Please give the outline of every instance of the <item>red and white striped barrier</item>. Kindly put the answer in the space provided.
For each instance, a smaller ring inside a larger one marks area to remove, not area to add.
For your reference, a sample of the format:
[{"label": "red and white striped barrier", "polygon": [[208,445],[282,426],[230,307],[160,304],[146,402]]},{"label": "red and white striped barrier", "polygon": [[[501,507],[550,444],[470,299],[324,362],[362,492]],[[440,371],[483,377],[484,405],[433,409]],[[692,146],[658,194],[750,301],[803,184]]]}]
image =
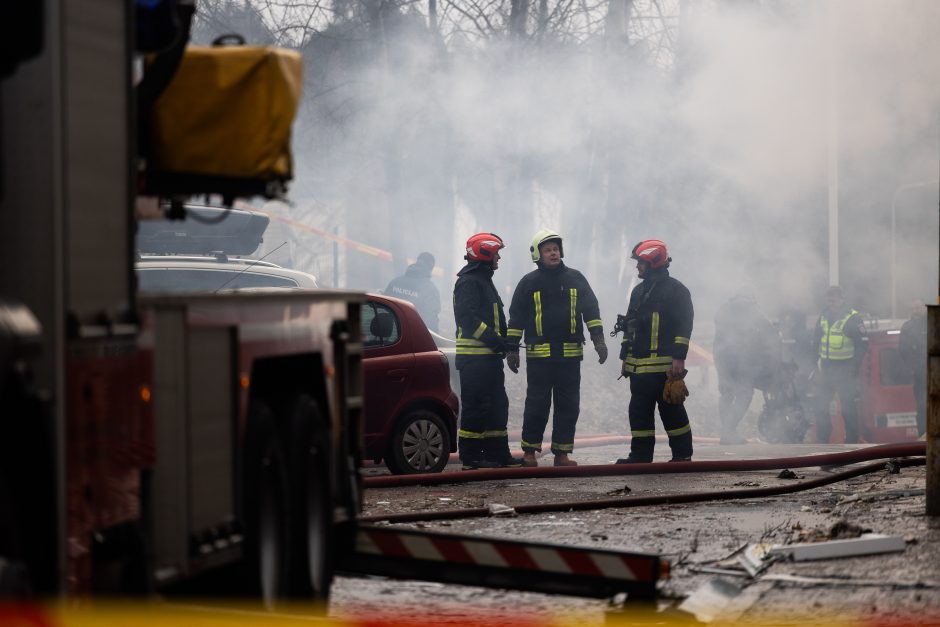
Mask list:
[{"label": "red and white striped barrier", "polygon": [[668,575],[668,564],[657,555],[498,539],[485,538],[360,525],[356,531],[351,563],[354,571],[422,579],[421,572],[433,576],[435,581],[447,581],[495,587],[521,587],[525,589],[604,598],[623,591],[646,599],[655,595],[657,583]]}]

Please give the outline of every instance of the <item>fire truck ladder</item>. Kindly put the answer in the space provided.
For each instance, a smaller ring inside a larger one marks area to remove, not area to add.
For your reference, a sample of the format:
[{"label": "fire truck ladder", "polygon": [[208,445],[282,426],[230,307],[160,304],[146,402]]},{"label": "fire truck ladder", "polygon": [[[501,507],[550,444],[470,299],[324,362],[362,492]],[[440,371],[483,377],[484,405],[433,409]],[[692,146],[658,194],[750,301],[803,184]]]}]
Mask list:
[{"label": "fire truck ladder", "polygon": [[353,533],[351,552],[338,560],[337,570],[348,574],[377,575],[398,579],[419,580],[608,599],[625,592],[629,601],[655,599],[657,584],[668,577],[669,563],[657,555],[488,538],[364,525],[350,526],[347,533]]}]

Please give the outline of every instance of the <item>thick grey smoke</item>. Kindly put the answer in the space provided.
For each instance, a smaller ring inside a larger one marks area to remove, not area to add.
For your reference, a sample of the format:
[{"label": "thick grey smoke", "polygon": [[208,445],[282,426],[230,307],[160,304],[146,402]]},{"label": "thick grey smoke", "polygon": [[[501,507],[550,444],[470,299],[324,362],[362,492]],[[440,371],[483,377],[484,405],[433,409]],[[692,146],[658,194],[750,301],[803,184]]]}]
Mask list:
[{"label": "thick grey smoke", "polygon": [[[341,286],[378,290],[423,249],[433,253],[443,271],[438,283],[445,300],[444,324],[454,272],[462,265],[463,241],[475,231],[495,231],[509,243],[497,278],[507,300],[516,281],[533,267],[527,250],[533,233],[544,226],[559,230],[565,237],[566,262],[584,272],[600,296],[606,328],[624,308],[634,273],[628,250],[640,239],[656,237],[671,245],[673,274],[691,287],[698,317],[693,339],[710,348],[710,324],[717,306],[741,287],[750,288],[771,318],[792,310],[809,316],[819,311],[822,290],[830,283],[829,212],[832,197],[838,204],[838,278],[856,307],[878,318],[892,313],[892,276],[899,316],[912,296],[934,303],[938,280],[938,177],[940,157],[940,4],[931,0],[722,1],[692,0],[578,3],[582,11],[562,12],[567,2],[532,3],[527,19],[512,22],[509,1],[489,3],[486,9],[455,1],[437,1],[439,32],[429,26],[427,3],[334,1],[331,11],[312,13],[302,30],[303,6],[263,16],[276,40],[300,47],[306,62],[305,102],[295,128],[296,177],[292,209],[271,205],[268,209],[313,228],[293,236],[291,262],[330,285],[336,251]],[[322,237],[322,230],[392,253],[394,260]],[[896,265],[892,259],[892,213],[896,229]],[[617,376],[608,362],[603,377]],[[232,29],[216,17],[214,28]]]}]

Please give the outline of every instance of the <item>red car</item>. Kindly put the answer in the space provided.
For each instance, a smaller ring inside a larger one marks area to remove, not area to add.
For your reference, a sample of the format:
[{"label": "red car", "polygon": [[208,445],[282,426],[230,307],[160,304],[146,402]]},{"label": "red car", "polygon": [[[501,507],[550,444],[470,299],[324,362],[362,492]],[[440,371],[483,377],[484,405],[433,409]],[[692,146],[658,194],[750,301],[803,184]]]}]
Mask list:
[{"label": "red car", "polygon": [[451,389],[448,359],[438,348],[426,326],[411,303],[391,297],[371,294],[362,309],[363,364],[365,404],[363,432],[363,457],[378,462],[384,460],[388,468],[395,474],[439,472],[444,468],[456,446],[458,399]]},{"label": "red car", "polygon": [[[398,474],[442,471],[456,447],[458,401],[451,388],[448,358],[438,348],[416,309],[407,301],[371,294],[362,309],[363,363],[365,406],[363,422],[363,459],[384,460],[391,471]],[[214,291],[218,289],[287,288],[311,289],[317,286],[315,278],[300,271],[284,269],[262,261],[245,258],[230,259],[227,255],[252,255],[260,243],[270,219],[260,214],[209,207],[187,206],[187,212],[201,216],[203,220],[184,220],[170,225],[144,223],[137,235],[138,260],[137,273],[140,291],[169,293]],[[207,220],[213,224],[211,237],[204,225]]]}]

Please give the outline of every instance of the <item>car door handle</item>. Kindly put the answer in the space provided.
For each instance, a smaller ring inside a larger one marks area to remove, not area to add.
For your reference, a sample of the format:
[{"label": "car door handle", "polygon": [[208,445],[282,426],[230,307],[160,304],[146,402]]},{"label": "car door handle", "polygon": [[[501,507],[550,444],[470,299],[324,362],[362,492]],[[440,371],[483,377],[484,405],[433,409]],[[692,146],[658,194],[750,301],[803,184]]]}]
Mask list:
[{"label": "car door handle", "polygon": [[397,382],[403,382],[408,374],[408,369],[396,369],[387,371],[387,377]]}]

